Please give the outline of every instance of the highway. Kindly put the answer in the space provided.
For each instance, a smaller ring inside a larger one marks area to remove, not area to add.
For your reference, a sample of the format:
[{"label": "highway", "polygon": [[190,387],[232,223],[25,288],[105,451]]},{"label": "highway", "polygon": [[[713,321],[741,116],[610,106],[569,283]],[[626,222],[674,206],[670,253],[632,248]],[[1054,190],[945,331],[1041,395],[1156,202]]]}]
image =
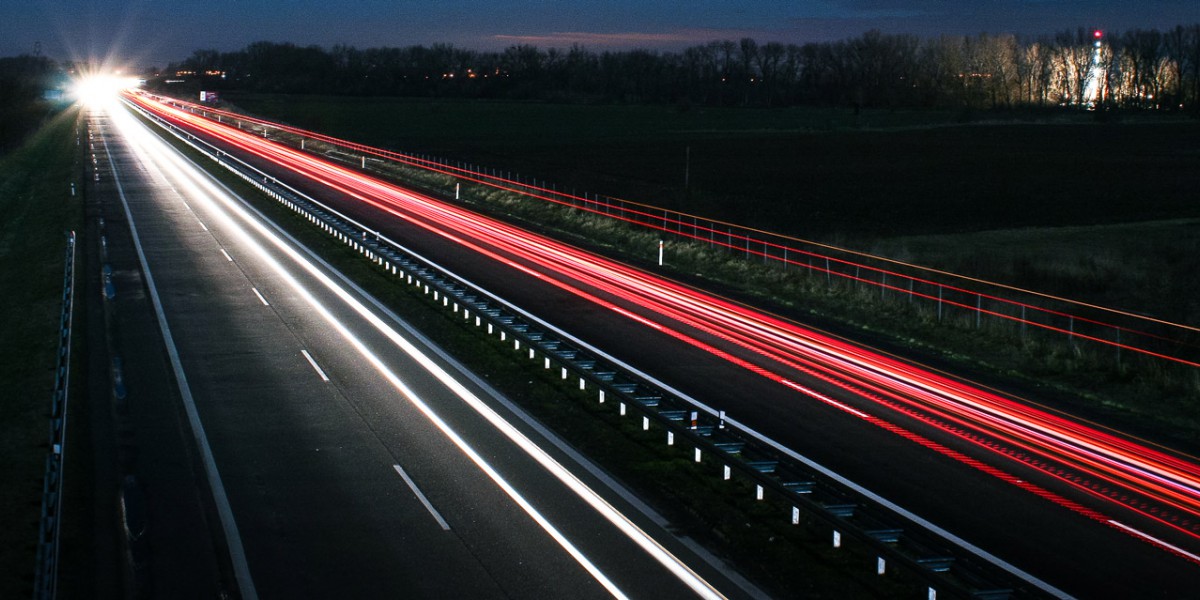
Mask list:
[{"label": "highway", "polygon": [[629,494],[556,440],[327,265],[254,212],[115,104],[94,120],[97,139],[109,161],[117,196],[141,265],[141,276],[156,313],[166,355],[207,482],[238,594],[243,598],[418,597],[522,598],[529,597],[748,597],[756,594],[665,530],[659,518],[640,509]]},{"label": "highway", "polygon": [[462,275],[713,408],[727,411],[731,416],[1071,594],[1183,597],[1200,581],[1197,551],[1200,470],[1192,459],[837,339],[780,318],[587,253],[374,179],[349,169],[186,112],[142,100],[146,107],[248,159],[291,184],[328,199],[340,209],[458,271]]}]

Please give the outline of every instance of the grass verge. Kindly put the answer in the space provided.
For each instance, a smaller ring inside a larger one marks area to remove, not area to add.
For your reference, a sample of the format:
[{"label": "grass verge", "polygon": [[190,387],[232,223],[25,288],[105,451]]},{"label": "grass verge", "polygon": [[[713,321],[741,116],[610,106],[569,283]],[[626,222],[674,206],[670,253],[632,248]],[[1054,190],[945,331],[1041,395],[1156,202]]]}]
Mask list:
[{"label": "grass verge", "polygon": [[57,348],[67,230],[82,232],[83,215],[81,197],[71,197],[69,184],[75,180],[77,148],[74,140],[78,110],[71,108],[55,116],[19,148],[0,160],[0,244],[0,394],[0,482],[0,513],[6,517],[0,531],[0,598],[22,598],[31,596],[49,422],[49,412]]}]

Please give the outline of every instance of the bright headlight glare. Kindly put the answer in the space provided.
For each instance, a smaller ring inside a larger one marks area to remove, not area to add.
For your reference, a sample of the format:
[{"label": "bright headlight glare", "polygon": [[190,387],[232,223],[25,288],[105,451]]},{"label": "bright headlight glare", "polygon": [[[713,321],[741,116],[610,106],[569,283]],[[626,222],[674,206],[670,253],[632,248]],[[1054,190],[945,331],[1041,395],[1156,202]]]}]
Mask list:
[{"label": "bright headlight glare", "polygon": [[122,77],[106,74],[93,74],[79,78],[72,88],[73,95],[79,101],[88,106],[103,106],[115,100],[123,90],[137,86],[136,78]]}]

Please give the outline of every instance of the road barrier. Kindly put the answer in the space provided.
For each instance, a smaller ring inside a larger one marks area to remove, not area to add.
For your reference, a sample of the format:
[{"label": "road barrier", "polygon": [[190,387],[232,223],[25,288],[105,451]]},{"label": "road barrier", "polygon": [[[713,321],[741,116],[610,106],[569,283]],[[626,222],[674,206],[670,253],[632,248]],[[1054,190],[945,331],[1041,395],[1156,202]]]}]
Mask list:
[{"label": "road barrier", "polygon": [[1062,592],[962,541],[728,417],[664,385],[482,289],[359,222],[314,199],[146,111],[130,105],[141,114],[346,246],[466,323],[511,346],[512,351],[558,375],[564,385],[593,394],[594,401],[609,406],[645,431],[658,431],[665,445],[691,448],[693,460],[725,481],[745,484],[756,501],[780,503],[788,508],[779,517],[796,526],[825,529],[833,547],[873,555],[870,569],[878,575],[898,569],[925,586],[928,598],[1005,598],[1066,597]]},{"label": "road barrier", "polygon": [[76,235],[73,231],[68,233],[63,282],[62,305],[54,386],[51,398],[50,415],[49,450],[46,458],[34,581],[34,599],[56,598],[63,487],[63,470],[65,459],[68,409],[73,311],[74,307],[74,278],[76,246]]},{"label": "road barrier", "polygon": [[[1046,339],[1074,347],[1084,344],[1110,349],[1116,365],[1132,355],[1200,368],[1200,328],[917,265],[884,257],[604,195],[568,191],[555,184],[506,171],[425,155],[390,151],[252,117],[164,97],[157,99],[207,117],[237,122],[239,127],[259,127],[265,137],[274,130],[276,141],[285,141],[310,152],[319,151],[319,141],[350,153],[332,157],[366,169],[368,156],[452,178],[449,187],[430,190],[439,194],[467,195],[461,183],[474,184],[620,221],[679,240],[714,247],[735,256],[784,269],[794,269],[825,279],[828,285],[878,289],[880,299],[924,303],[940,321],[959,319],[981,329],[987,323],[1010,324],[1021,338],[1034,331],[1044,332]],[[280,133],[297,137],[286,141]]]}]

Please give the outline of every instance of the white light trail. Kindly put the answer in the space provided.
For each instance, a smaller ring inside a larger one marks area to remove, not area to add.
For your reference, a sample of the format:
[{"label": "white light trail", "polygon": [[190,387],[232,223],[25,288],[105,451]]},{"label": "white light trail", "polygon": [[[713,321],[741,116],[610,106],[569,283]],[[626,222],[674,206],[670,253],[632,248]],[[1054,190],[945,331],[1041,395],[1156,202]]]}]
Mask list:
[{"label": "white light trail", "polygon": [[502,417],[426,354],[410,342],[265,225],[259,221],[227,193],[124,111],[114,110],[110,113],[126,135],[146,146],[161,146],[157,152],[145,154],[170,162],[168,168],[188,187],[189,197],[208,202],[223,231],[232,233],[281,278],[387,381],[431,422],[602,586],[617,599],[627,597],[614,583],[510,484],[423,400],[257,241],[234,217],[289,259],[417,363],[552,475],[700,597],[716,599],[725,597],[706,581]]}]

